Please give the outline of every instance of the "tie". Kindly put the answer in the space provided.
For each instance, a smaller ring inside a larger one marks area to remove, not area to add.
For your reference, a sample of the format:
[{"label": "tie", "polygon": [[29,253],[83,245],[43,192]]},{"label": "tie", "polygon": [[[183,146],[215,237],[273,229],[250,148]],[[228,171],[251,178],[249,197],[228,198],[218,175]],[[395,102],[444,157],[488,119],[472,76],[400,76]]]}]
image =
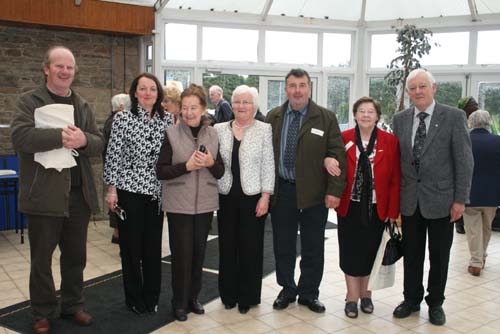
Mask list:
[{"label": "tie", "polygon": [[419,124],[415,135],[413,149],[413,155],[414,159],[415,167],[418,172],[419,169],[420,159],[426,136],[426,131],[425,118],[430,115],[424,112],[421,112],[416,116],[420,119]]},{"label": "tie", "polygon": [[297,143],[300,121],[300,113],[294,110],[291,115],[292,119],[288,127],[286,146],[284,157],[284,166],[288,169],[293,170],[295,166],[296,152]]}]

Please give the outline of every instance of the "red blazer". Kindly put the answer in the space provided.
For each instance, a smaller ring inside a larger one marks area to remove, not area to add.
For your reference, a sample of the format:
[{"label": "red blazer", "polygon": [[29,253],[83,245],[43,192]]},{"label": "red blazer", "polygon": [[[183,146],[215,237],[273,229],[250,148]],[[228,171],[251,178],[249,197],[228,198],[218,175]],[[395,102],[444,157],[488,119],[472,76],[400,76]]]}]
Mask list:
[{"label": "red blazer", "polygon": [[[374,173],[374,182],[376,197],[378,217],[384,222],[387,218],[395,219],[399,216],[400,194],[400,151],[397,137],[378,128],[376,147],[375,159],[373,167]],[[355,133],[354,128],[342,132],[342,136],[346,150],[346,171],[347,185],[342,195],[339,207],[336,210],[340,216],[345,217],[348,211],[354,179],[354,175],[357,162],[356,154]]]}]

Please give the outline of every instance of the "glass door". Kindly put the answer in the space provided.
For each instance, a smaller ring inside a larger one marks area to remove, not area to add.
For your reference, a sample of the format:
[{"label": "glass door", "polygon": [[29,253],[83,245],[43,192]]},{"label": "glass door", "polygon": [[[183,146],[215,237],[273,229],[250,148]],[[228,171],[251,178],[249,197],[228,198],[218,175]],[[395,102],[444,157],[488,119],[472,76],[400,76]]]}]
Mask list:
[{"label": "glass door", "polygon": [[473,77],[471,83],[472,91],[471,89],[472,94],[470,94],[476,98],[480,108],[489,112],[493,120],[494,128],[500,129],[500,80],[498,75],[479,75]]}]

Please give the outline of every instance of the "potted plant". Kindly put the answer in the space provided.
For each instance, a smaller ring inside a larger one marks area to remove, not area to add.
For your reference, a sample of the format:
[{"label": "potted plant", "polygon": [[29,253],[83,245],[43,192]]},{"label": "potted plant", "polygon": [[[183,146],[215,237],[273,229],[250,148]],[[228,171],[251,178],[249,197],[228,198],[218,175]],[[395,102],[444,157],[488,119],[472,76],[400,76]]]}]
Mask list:
[{"label": "potted plant", "polygon": [[399,105],[398,103],[397,111],[405,110],[405,100],[406,80],[410,72],[414,69],[421,67],[419,59],[423,56],[429,54],[431,47],[430,36],[432,36],[432,31],[426,28],[418,28],[414,25],[406,25],[400,29],[396,29],[397,35],[397,41],[399,44],[397,51],[400,54],[392,60],[388,66],[391,70],[384,78],[387,84],[387,85],[398,88]]}]

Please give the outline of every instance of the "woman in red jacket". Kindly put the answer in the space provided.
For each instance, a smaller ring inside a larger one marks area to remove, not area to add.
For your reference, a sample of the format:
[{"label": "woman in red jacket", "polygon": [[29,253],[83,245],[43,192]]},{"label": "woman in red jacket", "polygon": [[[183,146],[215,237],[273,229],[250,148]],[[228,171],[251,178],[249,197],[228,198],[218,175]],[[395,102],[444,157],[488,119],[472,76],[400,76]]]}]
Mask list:
[{"label": "woman in red jacket", "polygon": [[355,128],[344,131],[342,135],[346,152],[346,173],[347,185],[343,193],[340,204],[337,209],[338,217],[338,233],[340,266],[345,274],[347,289],[345,312],[346,316],[355,319],[358,315],[357,300],[361,300],[361,310],[365,313],[373,313],[373,304],[371,298],[371,291],[367,290],[369,277],[381,239],[384,228],[384,221],[397,219],[399,212],[400,171],[400,155],[397,137],[376,127],[381,115],[380,103],[369,97],[362,97],[353,105],[353,112],[356,123]]}]

